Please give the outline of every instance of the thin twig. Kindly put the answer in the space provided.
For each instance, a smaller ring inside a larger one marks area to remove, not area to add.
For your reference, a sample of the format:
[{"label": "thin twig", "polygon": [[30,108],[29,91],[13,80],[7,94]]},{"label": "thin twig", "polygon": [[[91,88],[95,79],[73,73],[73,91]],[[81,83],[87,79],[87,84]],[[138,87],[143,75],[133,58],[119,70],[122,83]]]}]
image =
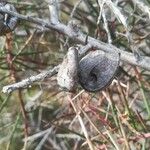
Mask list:
[{"label": "thin twig", "polygon": [[86,138],[86,140],[89,146],[90,150],[94,150],[93,144],[92,143],[88,134],[88,132],[81,117],[76,107],[73,102],[71,96],[73,95],[68,95],[68,99],[70,102],[77,116],[81,127],[84,134]]},{"label": "thin twig", "polygon": [[37,75],[29,77],[30,78],[25,79],[20,82],[9,85],[3,87],[2,92],[6,93],[10,93],[15,90],[20,88],[24,88],[31,85],[32,83],[43,79],[49,76],[50,77],[54,75],[58,72],[59,66],[58,66],[54,67],[54,68],[47,71],[43,71],[43,72]]},{"label": "thin twig", "polygon": [[50,16],[50,20],[52,24],[58,24],[59,22],[59,11],[58,0],[47,0],[49,5]]}]

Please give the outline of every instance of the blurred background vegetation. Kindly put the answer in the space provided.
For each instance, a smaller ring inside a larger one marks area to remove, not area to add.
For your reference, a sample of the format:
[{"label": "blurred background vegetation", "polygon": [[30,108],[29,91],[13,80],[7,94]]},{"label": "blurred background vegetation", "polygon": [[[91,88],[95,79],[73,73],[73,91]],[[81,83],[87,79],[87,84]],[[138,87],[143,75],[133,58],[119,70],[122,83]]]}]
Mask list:
[{"label": "blurred background vegetation", "polygon": [[[123,149],[142,150],[150,150],[150,72],[123,62],[119,63],[122,68],[119,72],[119,78],[113,82],[106,90],[95,93],[89,93],[79,88],[77,94],[77,98],[73,101],[78,110],[89,138],[85,136],[83,129],[80,124],[76,113],[68,101],[67,92],[61,90],[58,86],[56,80],[56,76],[51,77],[35,83],[29,87],[21,89],[9,94],[0,93],[0,150],[19,150],[23,149],[32,150],[85,150],[92,149],[96,150],[115,149],[119,150]],[[70,20],[75,19],[83,33],[88,33],[88,35],[107,43],[111,43],[117,47],[125,51],[133,52],[138,61],[141,55],[150,56],[150,0],[111,0],[112,4],[105,3],[103,8],[99,9],[103,0],[60,0],[59,6],[60,10],[60,19],[62,23],[67,24]],[[14,32],[0,38],[0,89],[7,85],[37,74],[46,69],[52,68],[61,62],[68,49],[75,41],[68,40],[65,35],[56,32],[26,21],[20,20]],[[49,21],[49,14],[48,5],[45,1],[35,0],[16,0],[8,2],[13,3],[20,14],[27,15],[40,18],[44,21]],[[100,12],[103,12],[100,19]],[[8,38],[12,40],[10,44]]]}]

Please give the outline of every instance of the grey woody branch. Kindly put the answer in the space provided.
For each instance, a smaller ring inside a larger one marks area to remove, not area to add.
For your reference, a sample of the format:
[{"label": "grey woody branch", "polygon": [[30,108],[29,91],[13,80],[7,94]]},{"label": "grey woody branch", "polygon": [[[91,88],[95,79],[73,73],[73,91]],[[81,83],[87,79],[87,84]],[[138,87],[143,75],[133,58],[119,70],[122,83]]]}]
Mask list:
[{"label": "grey woody branch", "polygon": [[39,81],[46,78],[46,77],[50,77],[54,75],[58,72],[59,66],[59,65],[57,66],[52,69],[45,71],[44,71],[41,73],[37,75],[33,76],[32,76],[17,83],[16,83],[9,85],[3,87],[2,92],[5,93],[11,93],[13,91],[18,89],[27,87],[33,84],[33,82]]},{"label": "grey woody branch", "polygon": [[[30,16],[27,16],[16,13],[8,10],[1,7],[0,8],[0,12],[3,12],[17,17],[21,20],[25,20],[29,22],[34,23],[46,28],[54,30],[62,34],[64,34],[70,38],[75,40],[81,43],[81,44],[85,44],[86,38],[87,40],[87,35],[82,33],[83,32],[78,31],[78,32],[73,28],[62,23],[52,24],[54,23],[48,23],[39,18],[34,18]],[[135,54],[125,51],[124,51],[110,44],[105,43],[98,40],[89,36],[87,42],[89,44],[94,48],[101,50],[108,53],[120,53],[120,57],[122,61],[129,63],[129,64],[137,66],[150,71],[150,57],[144,56],[140,56],[140,60],[137,61],[137,60],[134,55]]]}]

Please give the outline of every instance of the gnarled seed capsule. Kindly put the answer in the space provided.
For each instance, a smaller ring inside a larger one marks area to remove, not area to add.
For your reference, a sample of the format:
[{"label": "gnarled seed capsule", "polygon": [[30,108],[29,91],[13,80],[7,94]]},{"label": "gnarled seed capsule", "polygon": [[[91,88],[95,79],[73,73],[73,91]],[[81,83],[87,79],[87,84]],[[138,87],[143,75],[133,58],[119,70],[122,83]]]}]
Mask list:
[{"label": "gnarled seed capsule", "polygon": [[78,75],[79,77],[79,81],[82,87],[86,90],[92,92],[101,90],[108,86],[114,78],[115,75],[118,68],[119,64],[120,57],[118,53],[112,54],[105,53],[101,51],[97,50],[92,52],[91,52],[84,57],[83,57],[79,63],[79,71]]}]

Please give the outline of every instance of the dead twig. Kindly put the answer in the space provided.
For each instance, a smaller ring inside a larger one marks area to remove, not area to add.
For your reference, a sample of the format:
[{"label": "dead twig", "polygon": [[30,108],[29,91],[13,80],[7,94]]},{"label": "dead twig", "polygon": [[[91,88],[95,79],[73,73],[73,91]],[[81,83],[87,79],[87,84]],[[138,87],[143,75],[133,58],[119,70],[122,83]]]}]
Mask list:
[{"label": "dead twig", "polygon": [[43,72],[37,75],[33,76],[32,76],[17,83],[16,83],[9,85],[3,87],[2,92],[7,93],[9,93],[15,90],[20,88],[24,88],[31,85],[32,83],[43,79],[49,76],[50,77],[54,75],[58,72],[59,66],[58,66],[54,67],[54,68],[47,71],[43,71]]}]

